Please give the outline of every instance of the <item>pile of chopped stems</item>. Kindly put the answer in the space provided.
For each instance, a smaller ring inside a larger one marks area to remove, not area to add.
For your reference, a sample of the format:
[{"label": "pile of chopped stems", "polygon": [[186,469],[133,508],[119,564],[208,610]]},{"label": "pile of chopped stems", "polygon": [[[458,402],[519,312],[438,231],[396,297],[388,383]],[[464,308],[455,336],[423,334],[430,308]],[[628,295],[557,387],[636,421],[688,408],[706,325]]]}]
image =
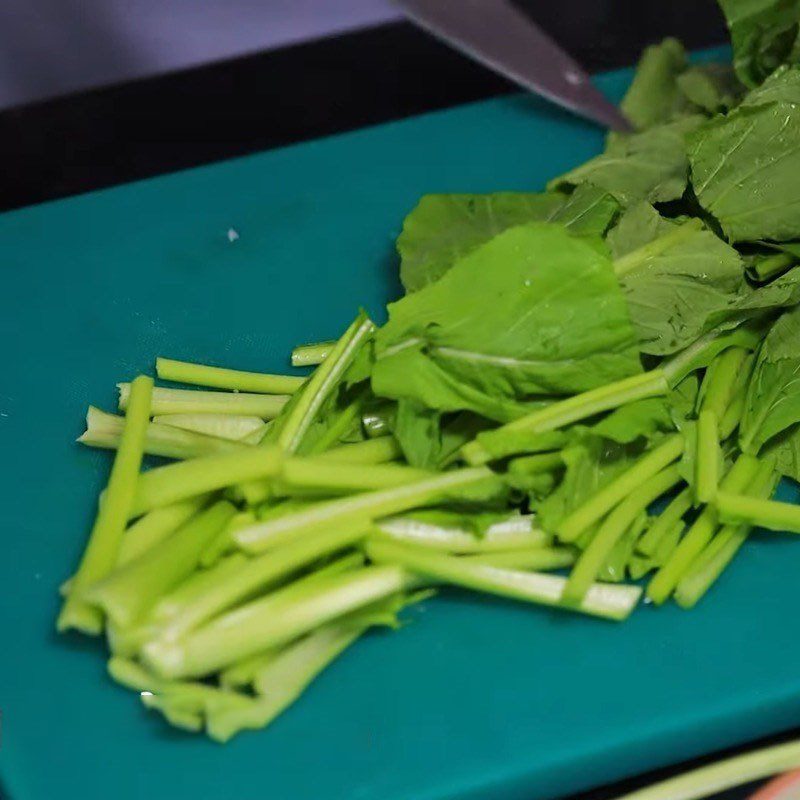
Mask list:
[{"label": "pile of chopped stems", "polygon": [[[609,137],[607,152],[553,182],[547,192],[426,196],[409,215],[398,244],[406,296],[389,306],[388,322],[378,328],[362,311],[338,339],[297,348],[291,363],[315,369],[307,376],[267,375],[158,358],[156,376],[181,387],[155,387],[148,376],[120,385],[119,416],[90,407],[82,443],[117,451],[85,553],[65,588],[58,628],[108,636],[110,674],[176,725],[224,740],[243,729],[263,727],[295,700],[315,676],[373,626],[398,627],[400,610],[447,584],[545,607],[541,613],[581,613],[609,622],[627,619],[644,593],[656,606],[672,599],[685,609],[699,603],[757,527],[800,533],[800,507],[769,500],[780,477],[800,478],[800,246],[800,189],[786,181],[800,144],[778,153],[781,173],[769,172],[773,149],[800,134],[800,122],[775,138],[774,123],[800,109],[800,70],[791,64],[743,84],[728,68],[689,67],[680,45],[671,40],[647,51],[623,106],[639,130]],[[761,190],[749,163],[761,164],[773,194]],[[141,471],[145,455],[171,460]]]}]

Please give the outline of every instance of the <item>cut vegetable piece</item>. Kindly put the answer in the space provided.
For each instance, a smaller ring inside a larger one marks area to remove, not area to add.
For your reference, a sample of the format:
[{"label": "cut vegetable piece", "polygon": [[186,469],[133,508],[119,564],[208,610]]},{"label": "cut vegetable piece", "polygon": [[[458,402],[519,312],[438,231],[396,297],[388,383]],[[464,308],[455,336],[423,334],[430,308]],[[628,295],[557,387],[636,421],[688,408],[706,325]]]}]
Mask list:
[{"label": "cut vegetable piece", "polygon": [[521,570],[548,571],[570,567],[576,562],[577,554],[575,548],[558,546],[544,547],[538,546],[491,552],[474,553],[460,557],[471,563],[478,563],[494,567]]},{"label": "cut vegetable piece", "polygon": [[633,490],[645,481],[659,472],[678,458],[682,453],[684,440],[682,434],[675,434],[668,437],[653,450],[642,456],[634,465],[575,510],[559,524],[557,531],[559,536],[565,542],[573,542],[594,523],[598,521]]},{"label": "cut vegetable piece", "polygon": [[270,448],[260,447],[249,447],[244,451],[205,457],[154,468],[140,476],[129,513],[133,517],[159,507],[171,504],[197,495],[224,488],[243,481],[278,475],[282,453],[274,446]]},{"label": "cut vegetable piece", "polygon": [[[745,523],[775,531],[800,533],[800,506],[793,503],[754,498],[743,494],[738,494],[733,491],[719,491],[716,500],[716,504],[721,520],[727,523]],[[738,492],[745,487],[737,487]]]},{"label": "cut vegetable piece", "polygon": [[362,634],[366,628],[352,625],[329,625],[322,628],[279,652],[276,656],[259,668],[255,678],[260,687],[261,696],[242,708],[232,707],[208,716],[208,731],[212,738],[224,742],[243,729],[259,729],[266,726],[298,698],[315,677],[321,672]]},{"label": "cut vegetable piece", "polygon": [[395,540],[409,543],[439,551],[455,554],[475,554],[527,547],[540,547],[549,544],[551,537],[533,525],[533,517],[529,515],[512,515],[508,519],[493,524],[481,535],[462,528],[438,525],[433,522],[411,517],[395,517],[379,520],[375,523],[375,530]]},{"label": "cut vegetable piece", "polygon": [[86,603],[83,594],[87,587],[109,574],[117,563],[127,521],[135,502],[138,475],[143,455],[153,387],[152,378],[139,375],[131,385],[130,406],[103,499],[99,502],[97,515],[78,569],[71,581],[69,591],[57,620],[58,631],[74,628],[95,636],[102,631],[103,617],[99,610]]},{"label": "cut vegetable piece", "polygon": [[[240,452],[251,445],[193,432],[151,421],[146,427],[144,447],[145,454],[177,459],[188,459],[228,452]],[[76,440],[84,445],[106,449],[118,449],[126,418],[111,414],[90,406],[87,412],[86,420],[87,430]]]},{"label": "cut vegetable piece", "polygon": [[435,477],[437,473],[398,464],[355,464],[327,459],[319,456],[308,458],[291,457],[284,460],[278,478],[282,488],[291,494],[293,489],[320,494],[337,494],[386,489]]},{"label": "cut vegetable piece", "polygon": [[247,552],[258,553],[311,533],[335,527],[366,531],[373,520],[444,499],[481,498],[485,499],[496,496],[503,491],[503,481],[486,468],[480,467],[453,471],[424,480],[391,489],[365,493],[355,496],[316,503],[303,510],[281,516],[236,532],[233,539]]},{"label": "cut vegetable piece", "polygon": [[[475,559],[428,553],[420,548],[382,541],[369,540],[366,547],[368,556],[374,561],[387,564],[397,564],[428,578],[511,598],[559,608],[561,604],[560,598],[567,579],[556,576],[501,568],[479,563]],[[622,620],[630,614],[638,601],[641,591],[640,587],[594,584],[577,609],[585,613],[616,620]]]},{"label": "cut vegetable piece", "polygon": [[380,437],[359,442],[344,444],[321,453],[318,457],[333,461],[356,464],[380,464],[398,459],[402,453],[396,440],[390,434]]},{"label": "cut vegetable piece", "polygon": [[296,367],[309,366],[315,366],[320,364],[325,360],[332,350],[336,343],[335,339],[321,342],[303,345],[294,348],[291,354],[291,364]]},{"label": "cut vegetable piece", "polygon": [[688,486],[674,497],[660,514],[639,541],[636,546],[637,551],[647,556],[654,556],[662,541],[692,506],[692,491]]},{"label": "cut vegetable piece", "polygon": [[131,626],[160,597],[195,570],[205,546],[236,513],[236,508],[226,501],[219,501],[199,514],[169,536],[158,545],[86,589],[85,594],[88,601],[100,606],[115,624],[122,627]]},{"label": "cut vegetable piece", "polygon": [[267,427],[261,417],[234,415],[203,413],[199,414],[177,414],[163,415],[154,417],[153,422],[157,424],[163,424],[187,430],[234,441],[250,441],[250,437],[256,434],[263,433]]},{"label": "cut vegetable piece", "polygon": [[[675,600],[682,607],[686,609],[692,608],[704,595],[733,559],[754,526],[747,523],[725,524],[700,554],[675,588]],[[766,500],[774,491],[778,478],[771,461],[767,461],[761,464],[747,492],[748,496]]]},{"label": "cut vegetable piece", "polygon": [[162,677],[202,676],[268,648],[286,643],[336,618],[414,586],[416,582],[398,566],[376,566],[330,577],[298,596],[291,586],[225,614],[176,642],[159,640],[146,644],[143,650],[144,661]]},{"label": "cut vegetable piece", "polygon": [[210,568],[196,570],[175,586],[158,598],[154,605],[148,610],[146,618],[142,623],[143,628],[142,633],[144,638],[153,638],[161,633],[164,626],[198,598],[203,597],[206,592],[221,583],[233,578],[249,560],[243,553],[233,553],[220,559]]},{"label": "cut vegetable piece", "polygon": [[713,413],[719,421],[723,416],[730,403],[742,373],[748,374],[746,367],[749,357],[748,349],[739,347],[731,347],[717,356],[708,369],[700,391],[699,399],[701,404],[701,409]]},{"label": "cut vegetable piece", "polygon": [[[252,673],[247,683],[253,683],[258,695],[248,709],[240,709],[232,706],[208,715],[208,729],[212,737],[223,742],[242,729],[257,729],[265,726],[297,699],[313,679],[346,648],[370,627],[376,625],[398,626],[397,613],[402,607],[417,600],[414,596],[407,598],[398,595],[349,615],[329,625],[324,626],[285,648],[274,650],[245,662],[245,668]],[[231,676],[238,681],[246,674],[243,669]]]},{"label": "cut vegetable piece", "polygon": [[362,312],[354,321],[337,342],[325,360],[313,373],[298,395],[296,400],[280,420],[274,441],[286,452],[293,453],[297,451],[305,435],[320,409],[340,382],[358,352],[373,332],[375,327],[371,320]]},{"label": "cut vegetable piece", "polygon": [[770,324],[770,319],[763,318],[740,325],[732,330],[726,326],[722,326],[704,335],[683,351],[665,361],[661,367],[670,386],[675,387],[692,372],[708,366],[718,354],[731,347],[737,346],[751,351],[758,348],[764,335]]},{"label": "cut vegetable piece", "polygon": [[637,791],[624,795],[616,800],[699,800],[731,788],[756,781],[800,766],[800,741],[793,741],[785,744],[777,745],[734,757],[697,769]]},{"label": "cut vegetable piece", "polygon": [[711,503],[716,494],[719,480],[721,453],[719,442],[719,431],[716,413],[709,410],[704,410],[699,414],[696,436],[697,444],[695,462],[695,479],[694,488],[697,501],[701,503]]},{"label": "cut vegetable piece", "polygon": [[[666,601],[680,580],[710,540],[719,526],[717,511],[714,506],[707,506],[690,527],[668,561],[663,565],[650,582],[647,588],[647,595],[653,602],[660,604]],[[734,464],[722,480],[716,501],[722,492],[739,491],[750,483],[758,469],[758,460],[744,454],[739,456]]]},{"label": "cut vegetable piece", "polygon": [[174,504],[157,509],[143,516],[128,528],[121,540],[116,566],[121,566],[133,560],[160,542],[202,509],[209,501],[209,495],[201,495]]},{"label": "cut vegetable piece", "polygon": [[220,574],[218,580],[205,583],[202,593],[196,593],[190,602],[176,603],[165,600],[164,615],[169,620],[160,633],[161,638],[174,639],[234,606],[238,602],[251,597],[257,592],[271,588],[284,578],[324,556],[343,550],[358,541],[363,535],[357,530],[333,528],[316,536],[277,548],[257,558],[247,560],[231,574]]},{"label": "cut vegetable piece", "polygon": [[[178,389],[156,387],[153,391],[151,414],[158,415],[211,413],[215,414],[250,415],[266,419],[274,419],[288,401],[288,395],[269,395]],[[126,410],[129,400],[130,384],[121,383],[117,385],[119,390],[119,410]]]},{"label": "cut vegetable piece", "polygon": [[556,402],[495,430],[478,434],[475,440],[462,448],[462,454],[469,464],[480,464],[526,450],[524,437],[549,432],[597,414],[643,398],[665,395],[669,389],[664,374],[659,370],[654,370]]},{"label": "cut vegetable piece", "polygon": [[159,356],[156,361],[156,369],[158,377],[164,380],[237,391],[271,394],[291,394],[303,385],[306,379],[302,377],[270,374],[236,370],[168,359]]},{"label": "cut vegetable piece", "polygon": [[587,547],[580,556],[565,585],[562,600],[568,604],[580,604],[592,586],[615,545],[628,530],[638,516],[654,501],[677,484],[681,480],[677,466],[672,466],[649,478],[641,477],[639,484],[605,519]]}]

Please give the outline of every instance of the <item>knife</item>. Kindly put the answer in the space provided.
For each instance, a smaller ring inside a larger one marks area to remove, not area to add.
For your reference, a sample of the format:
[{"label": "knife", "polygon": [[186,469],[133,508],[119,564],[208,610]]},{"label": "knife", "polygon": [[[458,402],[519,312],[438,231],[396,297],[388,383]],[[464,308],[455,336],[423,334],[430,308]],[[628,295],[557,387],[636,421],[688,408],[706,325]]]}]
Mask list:
[{"label": "knife", "polygon": [[619,109],[594,87],[583,68],[525,15],[506,0],[394,0],[412,22],[470,57],[523,87],[597,123],[617,131],[631,131],[631,125]]}]

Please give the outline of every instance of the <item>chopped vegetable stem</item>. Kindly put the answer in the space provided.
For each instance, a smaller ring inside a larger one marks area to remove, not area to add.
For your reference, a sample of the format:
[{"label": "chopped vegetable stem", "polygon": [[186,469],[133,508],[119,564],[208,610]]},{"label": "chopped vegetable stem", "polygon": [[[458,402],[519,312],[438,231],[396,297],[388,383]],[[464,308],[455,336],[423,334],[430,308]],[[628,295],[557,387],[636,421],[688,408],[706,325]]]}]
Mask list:
[{"label": "chopped vegetable stem", "polygon": [[[273,395],[179,389],[156,387],[153,391],[151,415],[191,414],[204,413],[256,416],[265,419],[273,419],[278,415],[289,399],[288,395]],[[130,384],[119,383],[119,409],[124,411],[129,403]]]},{"label": "chopped vegetable stem", "polygon": [[[647,587],[647,595],[654,603],[661,604],[668,598],[680,580],[710,540],[718,526],[718,518],[716,508],[709,504],[700,514],[688,530],[668,561],[660,568]],[[758,470],[758,460],[742,453],[722,480],[720,490],[717,494],[717,503],[722,492],[733,490],[737,491],[748,485]]]},{"label": "chopped vegetable stem", "polygon": [[[151,421],[146,427],[144,447],[145,454],[175,459],[188,459],[228,452],[240,452],[252,446],[241,442],[236,442]],[[76,440],[87,446],[108,449],[118,449],[126,418],[108,413],[90,406],[86,418],[87,430]]]},{"label": "chopped vegetable stem", "polygon": [[716,500],[716,505],[722,520],[731,523],[744,523],[776,531],[783,531],[795,533],[800,533],[800,506],[792,503],[755,498],[736,493],[745,489],[738,486],[727,491],[719,491]]},{"label": "chopped vegetable stem", "polygon": [[153,382],[149,377],[139,376],[132,383],[129,409],[105,493],[99,504],[98,512],[85,550],[77,571],[71,582],[70,587],[57,621],[58,631],[75,628],[89,634],[99,634],[102,629],[102,616],[99,610],[86,603],[82,595],[86,587],[103,578],[115,567],[128,518],[134,505],[150,410]]},{"label": "chopped vegetable stem", "polygon": [[163,380],[236,391],[270,394],[291,394],[303,385],[305,378],[297,376],[278,375],[216,367],[189,362],[180,361],[159,357],[156,361],[157,376]]},{"label": "chopped vegetable stem", "polygon": [[668,389],[663,372],[655,370],[594,389],[554,403],[492,431],[479,434],[476,440],[463,446],[462,453],[468,463],[475,465],[519,452],[524,446],[518,434],[523,433],[542,433],[549,432],[602,412],[618,407],[633,401],[666,394]]},{"label": "chopped vegetable stem", "polygon": [[255,416],[199,413],[200,414],[172,414],[153,417],[153,422],[203,434],[233,441],[242,441],[248,444],[257,443],[267,428],[267,424],[259,417]]},{"label": "chopped vegetable stem", "polygon": [[313,420],[324,402],[338,384],[358,350],[374,331],[374,324],[362,313],[350,326],[306,383],[296,405],[292,407],[280,430],[277,441],[281,448],[290,453],[296,452]]},{"label": "chopped vegetable stem", "polygon": [[[723,526],[698,557],[676,587],[674,594],[676,602],[685,609],[693,607],[704,595],[733,559],[754,526],[747,523],[730,523]],[[768,498],[774,490],[777,480],[773,465],[769,460],[759,465],[759,470],[753,478],[752,487],[747,493],[756,498]]]},{"label": "chopped vegetable stem", "polygon": [[86,589],[86,596],[93,603],[99,605],[116,625],[126,627],[132,625],[162,595],[195,570],[205,546],[232,517],[236,512],[235,507],[223,500],[216,503],[190,520],[156,546]]},{"label": "chopped vegetable stem", "polygon": [[692,490],[688,486],[673,498],[637,543],[636,548],[638,552],[648,556],[654,555],[660,545],[662,540],[674,527],[683,516],[692,506]]},{"label": "chopped vegetable stem", "polygon": [[375,566],[329,577],[299,597],[290,587],[230,611],[177,641],[156,640],[146,644],[142,651],[145,662],[162,678],[203,676],[270,647],[281,645],[343,615],[413,586],[415,582],[399,566]]},{"label": "chopped vegetable stem", "polygon": [[616,800],[699,800],[737,786],[756,781],[800,766],[800,740],[773,746],[742,755],[738,755],[686,773],[625,795]]},{"label": "chopped vegetable stem", "polygon": [[117,566],[121,566],[131,561],[153,547],[186,522],[206,505],[209,500],[209,495],[200,495],[169,506],[156,509],[143,516],[128,528],[121,541],[118,555]]},{"label": "chopped vegetable stem", "polygon": [[364,531],[369,527],[373,520],[425,505],[435,500],[446,498],[452,493],[483,486],[500,487],[503,483],[484,466],[453,471],[424,480],[389,489],[364,493],[354,496],[317,503],[307,509],[284,515],[238,531],[234,535],[234,539],[246,552],[257,553],[302,536],[333,527],[350,527]]},{"label": "chopped vegetable stem", "polygon": [[701,503],[708,503],[713,500],[717,492],[719,477],[719,466],[721,455],[719,444],[719,433],[716,413],[711,410],[702,410],[698,418],[696,440],[695,471],[695,492],[697,501]]},{"label": "chopped vegetable stem", "polygon": [[291,457],[284,460],[279,476],[282,487],[295,488],[314,491],[325,494],[333,494],[384,489],[432,478],[438,473],[397,464],[355,464],[318,457],[305,458]]},{"label": "chopped vegetable stem", "polygon": [[271,551],[259,557],[247,560],[231,575],[225,574],[215,581],[204,586],[202,593],[196,595],[191,602],[183,604],[179,611],[171,613],[169,621],[163,633],[165,637],[175,638],[234,606],[238,602],[273,586],[282,579],[322,557],[344,549],[354,544],[363,536],[358,530],[332,528],[319,536],[289,544]]},{"label": "chopped vegetable stem", "polygon": [[315,366],[322,363],[327,357],[336,344],[336,340],[332,340],[322,342],[298,346],[291,352],[291,360],[292,366],[298,367],[305,366]]},{"label": "chopped vegetable stem", "polygon": [[684,441],[682,434],[672,434],[653,450],[645,454],[631,467],[567,516],[557,528],[558,535],[564,542],[573,542],[594,523],[598,521],[634,489],[677,459],[682,454]]},{"label": "chopped vegetable stem", "polygon": [[[378,563],[397,564],[426,577],[480,591],[554,607],[562,606],[561,597],[566,580],[562,577],[499,567],[481,563],[476,559],[429,553],[417,547],[382,541],[371,540],[367,544],[367,552],[370,558]],[[640,587],[595,584],[575,610],[615,620],[621,620],[628,616],[635,606],[641,593]]]},{"label": "chopped vegetable stem", "polygon": [[639,487],[632,491],[605,519],[587,547],[580,556],[565,585],[563,599],[565,603],[580,604],[589,590],[617,542],[627,532],[637,516],[659,497],[676,485],[681,479],[678,467],[674,465],[647,479],[643,479]]},{"label": "chopped vegetable stem", "polygon": [[154,468],[143,474],[139,479],[129,513],[133,517],[159,507],[230,486],[239,482],[276,475],[280,469],[281,455],[277,447],[267,448],[249,448],[241,452],[226,453],[199,458]]}]

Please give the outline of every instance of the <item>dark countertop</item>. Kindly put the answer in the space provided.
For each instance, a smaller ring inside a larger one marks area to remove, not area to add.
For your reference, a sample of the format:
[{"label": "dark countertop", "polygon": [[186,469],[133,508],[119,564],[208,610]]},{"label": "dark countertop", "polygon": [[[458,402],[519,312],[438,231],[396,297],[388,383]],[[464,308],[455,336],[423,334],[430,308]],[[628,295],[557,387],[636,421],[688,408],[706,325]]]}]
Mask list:
[{"label": "dark countertop", "polygon": [[[406,23],[395,23],[168,75],[77,94],[0,113],[0,144],[5,160],[4,179],[0,185],[0,209],[10,209],[399,118],[513,91],[508,83],[463,58]],[[673,0],[669,3],[650,3],[639,0],[563,0],[553,3],[520,2],[536,20],[592,72],[632,64],[645,45],[671,34],[692,48],[720,44],[727,36],[714,0]],[[581,795],[579,800],[605,800],[675,773],[675,767]],[[717,800],[737,800],[747,794],[742,790],[721,796]]]}]

